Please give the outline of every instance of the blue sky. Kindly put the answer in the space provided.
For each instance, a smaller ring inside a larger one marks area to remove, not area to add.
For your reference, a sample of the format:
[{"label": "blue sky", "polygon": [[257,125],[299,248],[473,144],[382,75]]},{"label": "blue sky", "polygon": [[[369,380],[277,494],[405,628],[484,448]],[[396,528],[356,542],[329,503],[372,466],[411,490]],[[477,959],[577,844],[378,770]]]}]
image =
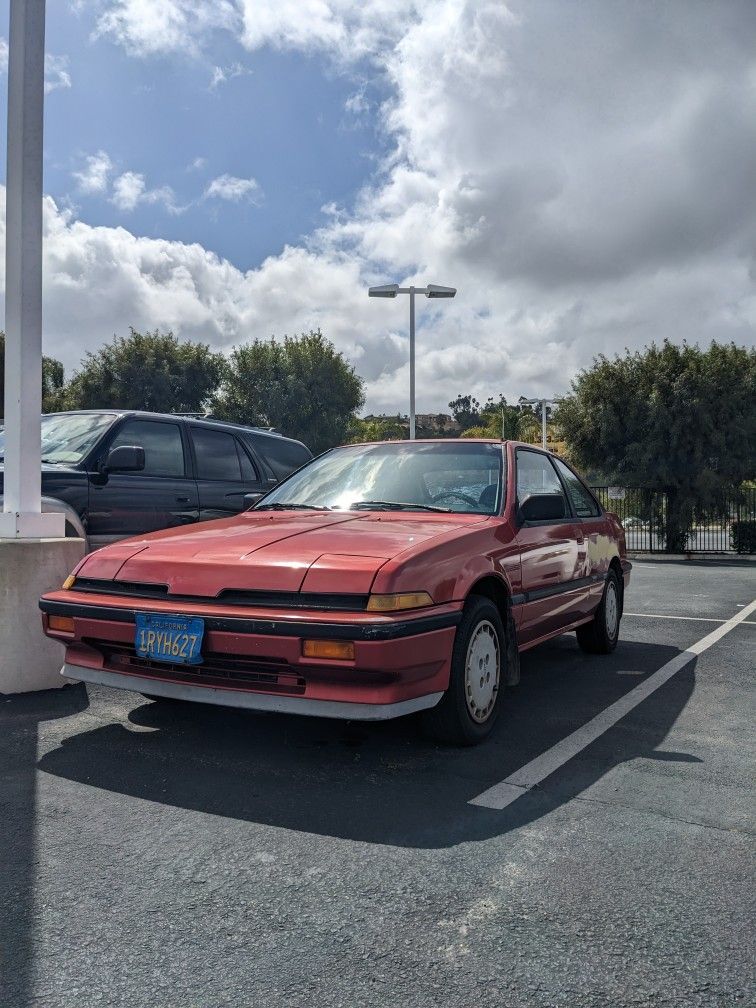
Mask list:
[{"label": "blue sky", "polygon": [[[200,243],[245,270],[290,243],[296,243],[327,220],[321,209],[327,204],[350,205],[356,191],[376,169],[376,160],[386,149],[376,122],[381,94],[380,81],[365,66],[355,65],[348,74],[334,72],[324,56],[262,49],[249,53],[228,33],[214,32],[199,56],[173,52],[135,60],[109,37],[94,37],[97,10],[90,6],[75,11],[69,4],[54,0],[47,5],[47,53],[64,56],[72,86],[53,89],[47,98],[45,188],[62,205],[72,204],[90,224],[124,225],[137,234]],[[128,171],[144,175],[148,190],[171,186],[181,213],[168,213],[163,203],[141,203],[129,212],[117,209],[105,195],[82,192],[72,174],[101,149],[113,160],[113,177]],[[201,198],[211,180],[225,174],[259,183],[253,199],[234,201]],[[358,88],[373,111],[354,113],[344,107]],[[8,1],[0,2],[0,32],[7,37]],[[3,181],[5,172],[5,133],[3,129],[1,159]],[[218,67],[227,79],[213,83]],[[5,102],[7,77],[3,76],[1,101]]]},{"label": "blue sky", "polygon": [[[596,357],[662,340],[755,342],[756,210],[752,190],[756,171],[756,3],[738,0],[715,4],[668,0],[662,5],[603,0],[129,0],[48,0],[43,347],[70,371],[115,333],[158,328],[228,351],[241,342],[321,328],[365,380],[369,412],[406,410],[408,382],[407,303],[367,298],[368,284],[390,282],[455,286],[456,299],[418,304],[417,411],[438,412],[459,394],[553,397],[568,391],[572,377]],[[7,35],[8,0],[0,0],[0,38]]]}]

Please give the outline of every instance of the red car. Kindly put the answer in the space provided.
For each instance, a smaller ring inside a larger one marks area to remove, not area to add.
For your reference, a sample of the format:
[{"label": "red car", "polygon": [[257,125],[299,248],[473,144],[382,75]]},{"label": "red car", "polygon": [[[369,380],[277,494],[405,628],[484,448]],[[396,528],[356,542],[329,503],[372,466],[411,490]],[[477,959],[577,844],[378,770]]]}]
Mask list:
[{"label": "red car", "polygon": [[437,738],[472,745],[490,733],[502,705],[503,686],[519,681],[519,652],[573,629],[583,650],[606,654],[615,648],[630,569],[622,526],[616,516],[605,512],[581,479],[561,460],[530,445],[472,440],[436,440],[355,445],[335,449],[306,464],[243,514],[187,529],[165,530],[102,548],[84,559],[62,587],[40,599],[45,633],[66,644],[65,677],[166,697],[262,710],[377,721],[421,710]]}]

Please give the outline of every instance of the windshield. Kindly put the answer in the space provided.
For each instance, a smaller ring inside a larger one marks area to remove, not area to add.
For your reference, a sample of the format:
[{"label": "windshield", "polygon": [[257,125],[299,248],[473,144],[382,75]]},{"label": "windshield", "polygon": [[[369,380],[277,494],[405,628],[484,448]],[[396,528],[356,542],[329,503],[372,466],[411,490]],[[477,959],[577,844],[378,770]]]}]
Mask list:
[{"label": "windshield", "polygon": [[[44,462],[53,463],[75,464],[81,461],[91,450],[102,434],[114,422],[115,414],[55,414],[41,417],[41,457]],[[5,437],[4,428],[0,428],[0,460],[4,458],[5,448]]]},{"label": "windshield", "polygon": [[255,510],[300,508],[442,511],[491,515],[498,512],[502,496],[502,451],[499,445],[461,442],[420,443],[402,442],[346,447],[332,450],[307,465],[282,483],[255,506]]}]

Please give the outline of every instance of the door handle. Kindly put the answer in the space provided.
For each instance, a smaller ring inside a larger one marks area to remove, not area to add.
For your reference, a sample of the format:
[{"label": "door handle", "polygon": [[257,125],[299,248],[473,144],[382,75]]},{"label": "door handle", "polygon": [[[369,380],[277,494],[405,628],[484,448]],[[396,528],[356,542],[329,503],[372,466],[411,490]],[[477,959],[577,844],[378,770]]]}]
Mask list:
[{"label": "door handle", "polygon": [[191,498],[187,496],[177,496],[176,498],[176,502],[179,503],[184,503],[188,504],[191,502]]}]

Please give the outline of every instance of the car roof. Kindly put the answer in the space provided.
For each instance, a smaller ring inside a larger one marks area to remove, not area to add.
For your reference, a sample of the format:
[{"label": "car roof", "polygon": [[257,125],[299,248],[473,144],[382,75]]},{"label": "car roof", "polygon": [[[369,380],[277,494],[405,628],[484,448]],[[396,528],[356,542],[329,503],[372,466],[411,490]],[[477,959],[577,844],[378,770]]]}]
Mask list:
[{"label": "car roof", "polygon": [[[484,438],[426,438],[422,439],[416,439],[411,443],[436,445],[440,444],[483,444],[496,445],[500,446],[510,444],[540,451],[549,451],[549,449],[544,449],[539,445],[506,439]],[[343,447],[349,447],[366,446],[378,444],[409,444],[408,439],[386,439],[381,441],[363,442],[339,446]]]},{"label": "car roof", "polygon": [[143,419],[181,419],[192,424],[210,429],[221,427],[272,439],[283,440],[297,444],[303,444],[296,439],[290,438],[277,432],[255,426],[238,424],[206,416],[199,417],[188,413],[162,413],[151,411],[129,410],[104,408],[106,409],[60,411],[56,413],[44,414],[42,416],[76,415],[103,415],[117,417],[135,417]]}]

